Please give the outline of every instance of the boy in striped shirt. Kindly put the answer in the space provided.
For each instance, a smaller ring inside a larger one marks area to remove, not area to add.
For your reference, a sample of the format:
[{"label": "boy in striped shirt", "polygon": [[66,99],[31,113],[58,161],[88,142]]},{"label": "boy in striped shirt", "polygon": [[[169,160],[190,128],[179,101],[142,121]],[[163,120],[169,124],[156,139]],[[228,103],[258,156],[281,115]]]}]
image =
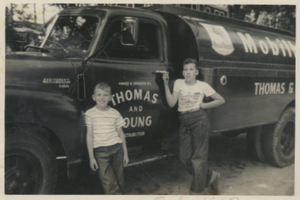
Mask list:
[{"label": "boy in striped shirt", "polygon": [[105,193],[108,194],[122,194],[122,190],[124,189],[124,184],[123,165],[128,163],[129,161],[125,136],[122,128],[126,123],[118,111],[108,106],[109,101],[111,101],[111,88],[106,82],[101,82],[95,86],[92,97],[96,104],[94,107],[85,112],[85,121],[87,128],[87,145],[90,162],[90,166],[93,171],[97,171]]}]

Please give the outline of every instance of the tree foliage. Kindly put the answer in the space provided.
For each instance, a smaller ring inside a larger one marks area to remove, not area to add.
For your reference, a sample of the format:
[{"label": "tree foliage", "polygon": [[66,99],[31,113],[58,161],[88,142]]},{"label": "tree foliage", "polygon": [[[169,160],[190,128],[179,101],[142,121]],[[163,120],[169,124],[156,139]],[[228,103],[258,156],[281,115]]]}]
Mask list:
[{"label": "tree foliage", "polygon": [[295,32],[295,6],[293,5],[229,5],[228,8],[230,17],[239,19],[258,24],[276,28],[288,30]]},{"label": "tree foliage", "polygon": [[12,4],[13,13],[16,14],[17,18],[21,21],[28,21],[32,19],[34,19],[34,18],[33,14],[27,11],[29,8],[29,4]]}]

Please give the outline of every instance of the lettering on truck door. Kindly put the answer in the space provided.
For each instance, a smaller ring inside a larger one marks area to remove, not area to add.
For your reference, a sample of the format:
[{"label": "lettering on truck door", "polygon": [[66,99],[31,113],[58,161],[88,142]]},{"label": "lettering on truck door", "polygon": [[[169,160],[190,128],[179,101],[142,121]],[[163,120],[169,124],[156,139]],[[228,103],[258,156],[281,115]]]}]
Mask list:
[{"label": "lettering on truck door", "polygon": [[[153,133],[157,133],[157,126],[159,119],[161,108],[161,98],[158,85],[155,81],[156,76],[151,73],[157,70],[164,70],[165,68],[161,63],[161,51],[162,45],[159,45],[161,37],[159,24],[152,20],[139,19],[139,35],[137,44],[133,46],[125,46],[121,44],[120,38],[118,38],[108,45],[106,49],[95,60],[93,67],[94,85],[98,82],[104,81],[108,83],[112,86],[112,99],[110,106],[118,110],[124,118],[126,124],[123,129],[127,139],[128,146],[137,145],[148,143]],[[121,31],[121,18],[110,20],[103,34],[105,39],[102,42],[109,40],[113,34]]]}]

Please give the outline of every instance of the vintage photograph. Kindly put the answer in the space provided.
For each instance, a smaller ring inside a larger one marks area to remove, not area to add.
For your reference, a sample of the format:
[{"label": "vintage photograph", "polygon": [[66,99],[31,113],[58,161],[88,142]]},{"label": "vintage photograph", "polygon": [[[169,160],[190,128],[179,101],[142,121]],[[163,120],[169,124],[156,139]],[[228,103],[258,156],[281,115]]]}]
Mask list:
[{"label": "vintage photograph", "polygon": [[4,196],[32,194],[77,195],[167,195],[244,196],[287,196],[293,200],[295,196],[295,120],[296,4],[170,4],[24,3],[5,3],[5,103],[4,107],[5,145],[4,157],[5,185]]}]

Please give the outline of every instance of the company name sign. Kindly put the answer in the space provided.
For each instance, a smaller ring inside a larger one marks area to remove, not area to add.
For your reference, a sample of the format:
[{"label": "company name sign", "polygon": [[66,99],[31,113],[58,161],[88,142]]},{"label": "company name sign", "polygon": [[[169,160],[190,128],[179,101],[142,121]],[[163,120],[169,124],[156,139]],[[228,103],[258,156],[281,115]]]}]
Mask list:
[{"label": "company name sign", "polygon": [[259,51],[266,55],[270,53],[274,56],[278,56],[281,55],[284,57],[288,56],[291,57],[295,56],[296,52],[295,47],[290,41],[281,39],[270,40],[269,37],[265,37],[264,39],[258,40],[258,44],[256,44],[253,38],[250,34],[246,33],[245,34],[238,32],[237,33],[243,44],[245,52],[246,53],[252,53],[256,54],[260,52]]}]

